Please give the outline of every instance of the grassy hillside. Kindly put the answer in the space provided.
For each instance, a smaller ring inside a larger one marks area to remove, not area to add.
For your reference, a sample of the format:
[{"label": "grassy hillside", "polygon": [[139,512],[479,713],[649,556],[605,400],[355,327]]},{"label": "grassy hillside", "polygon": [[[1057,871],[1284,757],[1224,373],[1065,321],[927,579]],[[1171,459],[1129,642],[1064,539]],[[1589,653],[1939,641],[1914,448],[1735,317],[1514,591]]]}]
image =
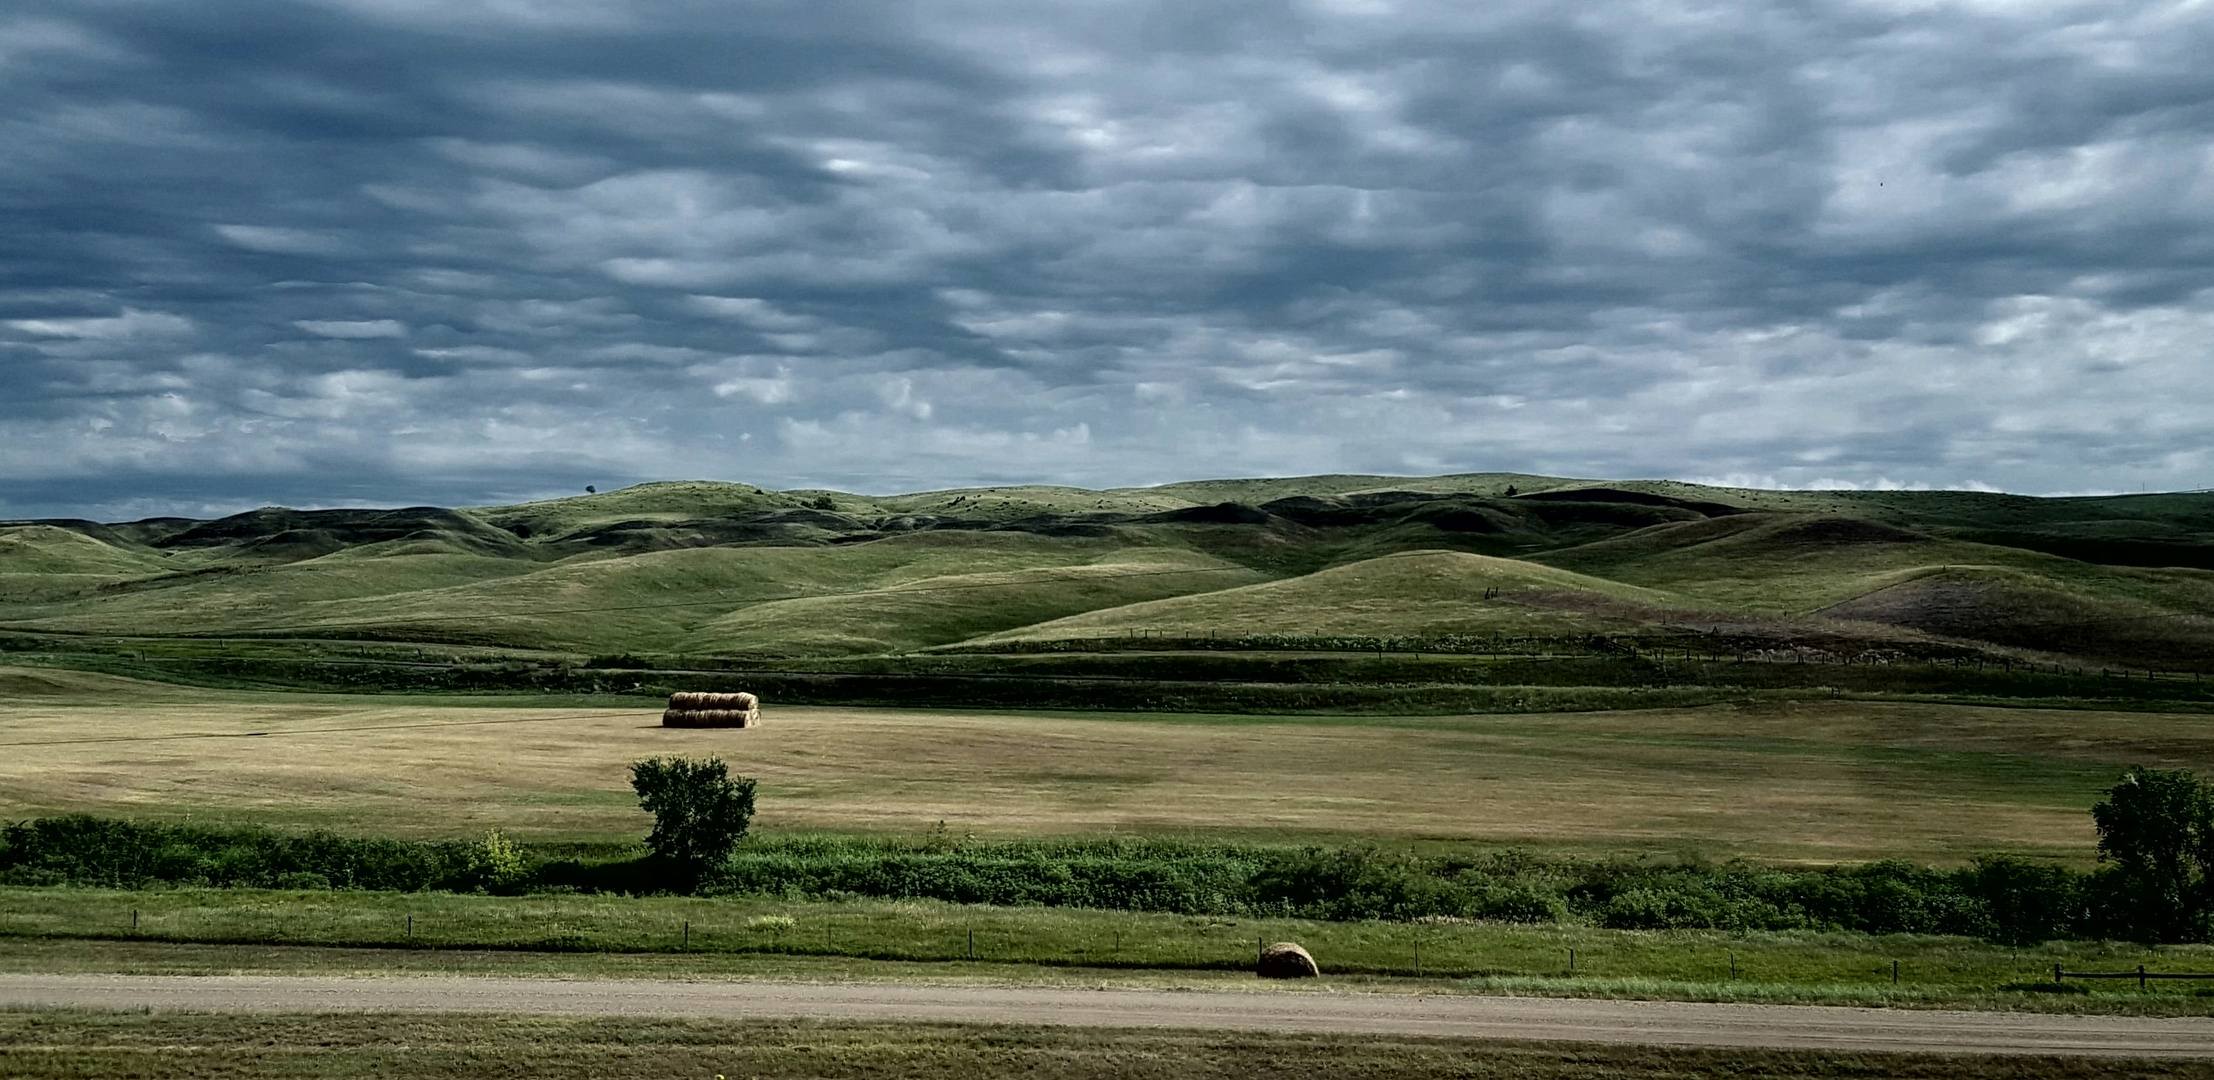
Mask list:
[{"label": "grassy hillside", "polygon": [[1511,474],[1422,477],[1354,476],[1219,480],[1117,490],[1016,486],[879,496],[678,481],[506,507],[304,511],[270,508],[212,521],[0,523],[0,629],[52,641],[254,639],[434,643],[592,654],[644,652],[701,657],[840,657],[1131,635],[1415,638],[1466,635],[1669,640],[1726,634],[1733,655],[1822,645],[1833,656],[1984,656],[2001,663],[2115,665],[2194,671],[2214,666],[2214,495],[2050,499],[1972,492],[1796,492],[1717,488],[1663,481],[1590,481]]},{"label": "grassy hillside", "polygon": [[939,575],[841,595],[780,600],[749,606],[701,625],[685,641],[685,652],[808,655],[902,651],[1035,624],[1051,625],[1063,615],[1097,609],[1122,610],[1131,603],[1255,581],[1260,573],[1194,552],[1139,549],[1080,564]]},{"label": "grassy hillside", "polygon": [[74,530],[50,524],[35,523],[0,527],[0,566],[13,575],[127,575],[158,569],[161,560],[151,553],[113,546]]},{"label": "grassy hillside", "polygon": [[[816,612],[826,618],[798,629],[823,642],[854,635],[844,623],[860,617],[881,627],[881,634],[855,636],[860,651],[905,644],[951,640],[1006,626],[1009,611],[1048,618],[1093,606],[1252,580],[1252,572],[1188,551],[1051,541],[1026,533],[911,534],[858,545],[725,546],[644,552],[627,556],[574,556],[551,563],[454,555],[344,552],[294,563],[121,582],[111,591],[54,604],[21,606],[21,627],[83,633],[138,634],[148,627],[190,626],[189,632],[506,644],[587,651],[713,649],[761,639],[760,625],[793,628],[790,612]],[[1102,592],[1113,567],[1149,572]],[[888,611],[911,609],[917,625],[901,628]]]},{"label": "grassy hillside", "polygon": [[1195,595],[1130,604],[1022,627],[974,643],[1110,637],[1142,632],[1177,637],[1204,637],[1211,633],[1246,635],[1337,636],[1556,635],[1626,631],[1640,625],[1633,612],[1669,606],[1671,595],[1520,561],[1458,552],[1418,551],[1369,559],[1296,577]]},{"label": "grassy hillside", "polygon": [[1640,530],[1623,537],[1539,555],[1548,564],[1658,588],[1667,588],[1733,609],[1777,614],[1814,611],[1888,584],[1900,574],[1954,565],[2019,567],[2034,571],[2068,574],[2064,560],[2034,552],[1947,540],[1875,520],[1845,516],[1759,513]]}]

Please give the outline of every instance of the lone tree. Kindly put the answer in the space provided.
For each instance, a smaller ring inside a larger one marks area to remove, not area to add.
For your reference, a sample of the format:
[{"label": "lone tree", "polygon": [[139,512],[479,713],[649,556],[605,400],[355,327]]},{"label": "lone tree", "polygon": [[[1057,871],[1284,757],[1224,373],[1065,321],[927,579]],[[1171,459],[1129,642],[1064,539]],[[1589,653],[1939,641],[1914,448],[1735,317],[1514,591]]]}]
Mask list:
[{"label": "lone tree", "polygon": [[655,815],[655,825],[646,842],[653,855],[670,863],[695,881],[707,868],[726,859],[746,833],[753,813],[756,782],[749,778],[732,778],[721,759],[698,761],[682,758],[655,758],[631,764],[632,783],[641,807]]},{"label": "lone tree", "polygon": [[2107,798],[2092,808],[2101,862],[2111,863],[2122,887],[2110,894],[2127,902],[2127,917],[2141,936],[2158,941],[2205,941],[2214,881],[2214,794],[2188,770],[2161,770],[2133,767],[2106,791]]}]

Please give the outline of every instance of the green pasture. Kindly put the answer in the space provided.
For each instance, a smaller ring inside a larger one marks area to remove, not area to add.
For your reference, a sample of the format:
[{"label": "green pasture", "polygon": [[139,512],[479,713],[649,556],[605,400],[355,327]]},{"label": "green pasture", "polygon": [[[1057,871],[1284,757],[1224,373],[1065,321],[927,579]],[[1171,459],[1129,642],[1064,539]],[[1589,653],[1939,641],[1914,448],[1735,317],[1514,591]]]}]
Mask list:
[{"label": "green pasture", "polygon": [[[2018,949],[1961,938],[1784,932],[1630,931],[1482,923],[1353,923],[1147,914],[1058,908],[993,908],[914,901],[784,902],[771,899],[538,895],[520,897],[273,890],[133,890],[0,888],[0,964],[50,967],[65,940],[97,941],[108,961],[169,955],[175,965],[220,964],[223,953],[164,954],[126,951],[147,946],[331,947],[330,963],[359,970],[413,965],[417,954],[510,953],[561,957],[496,962],[578,974],[638,971],[635,955],[681,958],[667,973],[715,971],[714,957],[746,957],[749,973],[858,971],[822,963],[866,960],[871,976],[997,978],[1019,968],[1052,968],[1085,980],[1200,975],[1208,985],[1249,977],[1257,941],[1297,940],[1314,954],[1332,984],[1405,986],[1432,992],[1505,993],[1693,1000],[2005,1007],[2206,1014],[2214,1002],[2185,981],[2158,982],[2141,991],[2132,979],[2073,984],[2085,993],[2051,991],[2052,964],[2074,971],[2214,972],[2214,947],[2059,941]],[[305,950],[257,960],[313,970],[322,962]]]}]

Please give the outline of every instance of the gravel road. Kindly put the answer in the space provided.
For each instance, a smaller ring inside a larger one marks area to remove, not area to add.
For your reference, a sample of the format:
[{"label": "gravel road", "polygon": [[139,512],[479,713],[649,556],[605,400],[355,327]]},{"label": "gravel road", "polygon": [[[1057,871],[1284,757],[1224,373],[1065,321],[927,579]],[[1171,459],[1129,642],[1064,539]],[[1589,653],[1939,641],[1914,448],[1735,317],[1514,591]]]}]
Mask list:
[{"label": "gravel road", "polygon": [[1300,1032],[1344,1032],[1686,1046],[2112,1056],[2214,1057],[2214,1018],[2145,1018],[2016,1013],[1472,996],[1428,996],[1301,991],[1219,992],[758,981],[717,982],[447,977],[176,976],[0,974],[0,1004],[270,1013],[362,1011],[934,1021]]}]

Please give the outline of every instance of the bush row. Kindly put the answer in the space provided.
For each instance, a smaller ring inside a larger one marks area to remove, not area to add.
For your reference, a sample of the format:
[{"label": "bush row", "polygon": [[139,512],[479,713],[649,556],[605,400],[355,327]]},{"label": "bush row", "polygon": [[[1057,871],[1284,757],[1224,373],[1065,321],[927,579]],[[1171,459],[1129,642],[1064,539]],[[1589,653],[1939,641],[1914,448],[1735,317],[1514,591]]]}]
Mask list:
[{"label": "bush row", "polygon": [[475,842],[415,842],[384,838],[347,837],[326,832],[291,834],[266,829],[147,823],[76,815],[27,821],[0,829],[0,883],[15,885],[83,885],[133,888],[160,885],[213,887],[328,888],[397,891],[515,891],[528,887],[532,866],[519,849],[495,832]]},{"label": "bush row", "polygon": [[[826,898],[930,899],[972,904],[1062,906],[1192,914],[1287,916],[1328,920],[1455,918],[1535,923],[1573,921],[1624,929],[1823,930],[1970,935],[2019,944],[2063,937],[2207,939],[2203,924],[2178,932],[2141,907],[2146,890],[2114,868],[2088,874],[2007,857],[1987,858],[1963,869],[1936,869],[1895,861],[1822,869],[1784,869],[1749,865],[1543,859],[1513,851],[1479,857],[1429,857],[1354,847],[1291,849],[1250,845],[1134,841],[989,843],[792,836],[752,839],[698,884],[707,894]],[[668,890],[678,878],[650,859],[533,860],[495,834],[474,842],[419,842],[75,817],[34,820],[0,830],[0,883],[21,885],[186,886],[517,892],[544,889],[642,893]]]}]

